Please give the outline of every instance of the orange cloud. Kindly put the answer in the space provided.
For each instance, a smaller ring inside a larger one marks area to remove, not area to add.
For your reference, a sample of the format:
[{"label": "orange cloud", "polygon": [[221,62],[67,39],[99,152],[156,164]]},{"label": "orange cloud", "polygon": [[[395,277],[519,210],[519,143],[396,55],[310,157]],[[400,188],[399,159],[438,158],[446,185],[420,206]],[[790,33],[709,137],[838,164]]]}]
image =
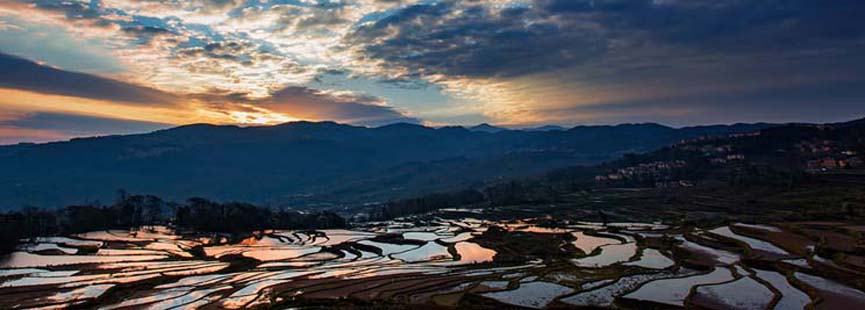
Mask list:
[{"label": "orange cloud", "polygon": [[215,119],[205,113],[199,112],[194,105],[186,105],[178,107],[132,105],[104,100],[46,94],[29,91],[4,88],[0,88],[0,104],[3,110],[19,112],[48,112],[74,114],[129,120],[156,122],[170,124],[184,124],[196,122],[204,122],[225,123],[225,120]]}]

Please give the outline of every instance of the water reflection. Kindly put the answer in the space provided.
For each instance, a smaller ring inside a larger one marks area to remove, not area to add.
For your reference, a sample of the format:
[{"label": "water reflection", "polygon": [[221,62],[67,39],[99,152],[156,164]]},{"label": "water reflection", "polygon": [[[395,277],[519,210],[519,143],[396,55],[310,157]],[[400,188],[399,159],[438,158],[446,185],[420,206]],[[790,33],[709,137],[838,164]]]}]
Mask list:
[{"label": "water reflection", "polygon": [[[303,298],[351,298],[367,301],[386,299],[422,304],[457,305],[462,294],[472,294],[479,299],[532,308],[572,306],[607,307],[630,301],[646,301],[682,307],[693,291],[699,291],[699,301],[721,304],[756,301],[729,293],[750,286],[758,295],[760,287],[742,277],[764,279],[758,285],[775,287],[785,305],[804,305],[811,299],[785,281],[783,274],[765,270],[733,273],[731,267],[741,271],[753,257],[732,252],[712,241],[712,233],[727,235],[726,231],[664,230],[667,226],[656,224],[622,223],[606,226],[592,222],[558,228],[539,227],[531,220],[503,223],[474,219],[435,219],[424,222],[381,222],[349,230],[295,231],[264,230],[232,243],[223,237],[178,234],[168,229],[93,232],[74,236],[39,238],[27,241],[0,262],[0,308],[62,308],[76,305],[104,309],[134,309],[150,307],[196,307],[240,309]],[[804,273],[796,273],[796,278],[837,301],[865,299],[857,290]],[[812,260],[824,267],[838,266],[826,258],[801,258],[775,257],[780,266],[803,268]],[[568,240],[573,235],[574,242],[561,241],[556,253],[528,253],[535,240]],[[701,274],[680,266],[683,257],[714,270]],[[141,288],[118,299],[111,288],[128,285]],[[510,243],[509,236],[518,236],[522,243]],[[733,299],[718,299],[718,294],[729,294]],[[766,250],[769,246],[754,243],[755,247]],[[506,228],[488,231],[491,226]]]}]

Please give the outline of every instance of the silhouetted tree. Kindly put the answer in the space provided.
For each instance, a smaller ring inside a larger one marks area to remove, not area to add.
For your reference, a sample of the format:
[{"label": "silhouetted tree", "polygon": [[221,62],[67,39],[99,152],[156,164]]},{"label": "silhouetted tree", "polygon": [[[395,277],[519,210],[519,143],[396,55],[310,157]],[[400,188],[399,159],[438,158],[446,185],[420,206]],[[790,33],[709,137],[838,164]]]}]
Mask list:
[{"label": "silhouetted tree", "polygon": [[191,198],[184,205],[172,202],[167,203],[153,195],[131,195],[121,190],[115,203],[109,206],[94,204],[70,206],[55,210],[46,210],[30,208],[15,212],[0,213],[0,253],[11,251],[20,240],[26,238],[112,229],[125,229],[142,226],[173,222],[177,228],[211,232],[246,233],[256,230],[269,229],[311,229],[344,228],[348,225],[345,220],[333,212],[304,213],[286,210],[276,211],[246,203],[236,202],[220,203],[201,198]]}]

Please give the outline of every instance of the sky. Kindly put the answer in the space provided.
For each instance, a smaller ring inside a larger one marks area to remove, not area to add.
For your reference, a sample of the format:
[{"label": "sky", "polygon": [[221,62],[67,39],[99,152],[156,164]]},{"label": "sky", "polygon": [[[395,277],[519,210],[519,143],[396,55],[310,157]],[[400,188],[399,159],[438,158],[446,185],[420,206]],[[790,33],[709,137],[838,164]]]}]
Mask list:
[{"label": "sky", "polygon": [[563,125],[656,122],[673,126],[745,122],[833,122],[865,117],[865,0],[482,0],[442,1],[374,0],[102,0],[96,1],[0,0],[0,144],[64,140],[72,137],[143,132],[190,123],[260,125],[302,120],[329,120],[369,127],[402,121],[433,126],[487,123],[516,127],[556,124]]}]

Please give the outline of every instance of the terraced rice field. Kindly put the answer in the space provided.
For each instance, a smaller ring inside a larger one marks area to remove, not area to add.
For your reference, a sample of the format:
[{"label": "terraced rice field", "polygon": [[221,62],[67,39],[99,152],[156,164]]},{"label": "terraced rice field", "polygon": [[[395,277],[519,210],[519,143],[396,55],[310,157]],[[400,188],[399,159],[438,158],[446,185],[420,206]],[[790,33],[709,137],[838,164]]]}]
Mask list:
[{"label": "terraced rice field", "polygon": [[865,270],[861,265],[863,249],[862,236],[847,223],[800,223],[740,224],[699,229],[636,223],[565,223],[555,228],[538,226],[533,220],[498,222],[474,219],[446,219],[428,216],[393,222],[371,223],[348,230],[296,231],[263,231],[244,238],[217,234],[180,233],[164,227],[92,232],[78,235],[23,240],[17,251],[0,260],[0,309],[226,309],[320,307],[352,309],[357,306],[406,307],[416,306],[465,308],[505,305],[514,308],[562,308],[585,307],[630,309],[659,308],[748,309],[865,309]]}]

